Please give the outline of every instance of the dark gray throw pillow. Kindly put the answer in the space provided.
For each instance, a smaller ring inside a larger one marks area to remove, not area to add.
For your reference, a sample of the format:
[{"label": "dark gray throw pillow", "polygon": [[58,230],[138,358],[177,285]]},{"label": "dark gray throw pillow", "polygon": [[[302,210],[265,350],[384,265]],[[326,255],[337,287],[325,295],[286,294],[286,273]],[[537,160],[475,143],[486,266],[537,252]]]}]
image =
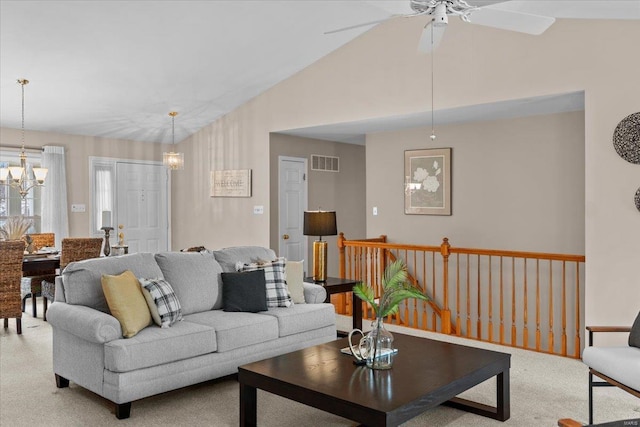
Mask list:
[{"label": "dark gray throw pillow", "polygon": [[221,273],[223,285],[222,293],[223,305],[223,310],[227,312],[258,312],[267,310],[266,286],[264,269],[247,272],[225,272]]},{"label": "dark gray throw pillow", "polygon": [[631,328],[628,341],[629,346],[631,346],[640,347],[640,312],[639,312]]}]

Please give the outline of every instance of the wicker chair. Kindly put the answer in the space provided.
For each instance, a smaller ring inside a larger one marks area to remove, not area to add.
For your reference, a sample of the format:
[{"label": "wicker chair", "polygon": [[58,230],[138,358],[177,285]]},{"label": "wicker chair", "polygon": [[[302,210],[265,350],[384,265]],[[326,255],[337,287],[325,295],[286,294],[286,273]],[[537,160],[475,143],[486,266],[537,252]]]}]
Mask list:
[{"label": "wicker chair", "polygon": [[[44,280],[53,281],[56,274],[56,270],[43,270],[22,278],[21,285],[22,312],[25,312],[27,298],[32,297],[32,303],[33,317],[37,317],[37,311],[36,298],[41,295],[41,282]],[[28,235],[31,241],[30,245],[27,246],[30,252],[36,252],[45,247],[55,247],[55,233],[33,233]],[[22,239],[28,243],[26,236]]]},{"label": "wicker chair", "polygon": [[[60,260],[60,273],[69,263],[86,259],[100,257],[103,240],[103,238],[66,238],[62,240]],[[55,285],[53,280],[49,281],[43,280],[42,285],[43,306],[44,318],[46,322],[46,313],[48,306],[48,301],[54,302],[55,298]]]},{"label": "wicker chair", "polygon": [[21,335],[22,331],[21,319],[22,315],[21,307],[20,284],[22,273],[22,265],[24,254],[24,242],[20,240],[12,240],[8,241],[0,241],[0,318],[4,318],[4,327],[8,328],[8,318],[16,318],[17,333]]}]

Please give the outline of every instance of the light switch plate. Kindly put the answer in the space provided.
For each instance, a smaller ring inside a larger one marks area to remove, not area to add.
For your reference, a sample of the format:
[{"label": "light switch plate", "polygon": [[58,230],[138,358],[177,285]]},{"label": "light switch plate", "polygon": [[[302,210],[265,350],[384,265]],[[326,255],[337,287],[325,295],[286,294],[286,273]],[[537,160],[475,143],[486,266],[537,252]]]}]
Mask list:
[{"label": "light switch plate", "polygon": [[258,206],[254,206],[253,211],[254,214],[256,215],[260,215],[264,214],[264,206],[260,205]]},{"label": "light switch plate", "polygon": [[71,212],[85,212],[86,210],[85,204],[72,204],[71,207]]},{"label": "light switch plate", "polygon": [[376,216],[378,215],[378,209],[377,207],[373,207],[372,212],[373,215]]}]

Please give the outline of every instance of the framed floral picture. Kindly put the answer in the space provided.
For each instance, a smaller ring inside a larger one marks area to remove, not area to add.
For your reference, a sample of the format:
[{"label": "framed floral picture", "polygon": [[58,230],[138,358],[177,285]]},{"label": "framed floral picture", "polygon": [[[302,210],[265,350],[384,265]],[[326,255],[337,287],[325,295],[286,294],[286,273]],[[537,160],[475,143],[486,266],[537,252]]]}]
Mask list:
[{"label": "framed floral picture", "polygon": [[451,215],[451,148],[438,148],[436,149],[410,150],[405,151],[404,183],[405,191],[405,214],[442,215]]}]

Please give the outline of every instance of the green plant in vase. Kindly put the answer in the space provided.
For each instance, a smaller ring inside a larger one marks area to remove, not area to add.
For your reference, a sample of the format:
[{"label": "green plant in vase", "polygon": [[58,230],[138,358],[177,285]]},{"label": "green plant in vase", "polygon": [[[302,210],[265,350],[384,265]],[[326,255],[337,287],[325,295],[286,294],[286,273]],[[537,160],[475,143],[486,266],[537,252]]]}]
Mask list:
[{"label": "green plant in vase", "polygon": [[[373,357],[367,357],[367,366],[377,369],[390,369],[392,362],[392,346],[393,336],[384,328],[383,321],[384,317],[398,313],[399,304],[406,299],[414,298],[426,301],[430,299],[420,289],[410,284],[407,280],[407,268],[402,260],[397,260],[389,265],[385,270],[382,282],[383,293],[380,297],[376,299],[374,289],[361,281],[352,290],[359,298],[370,305],[375,315],[374,329],[364,338],[369,340],[369,351],[373,350]],[[388,357],[382,358],[384,350],[390,352]]]}]

